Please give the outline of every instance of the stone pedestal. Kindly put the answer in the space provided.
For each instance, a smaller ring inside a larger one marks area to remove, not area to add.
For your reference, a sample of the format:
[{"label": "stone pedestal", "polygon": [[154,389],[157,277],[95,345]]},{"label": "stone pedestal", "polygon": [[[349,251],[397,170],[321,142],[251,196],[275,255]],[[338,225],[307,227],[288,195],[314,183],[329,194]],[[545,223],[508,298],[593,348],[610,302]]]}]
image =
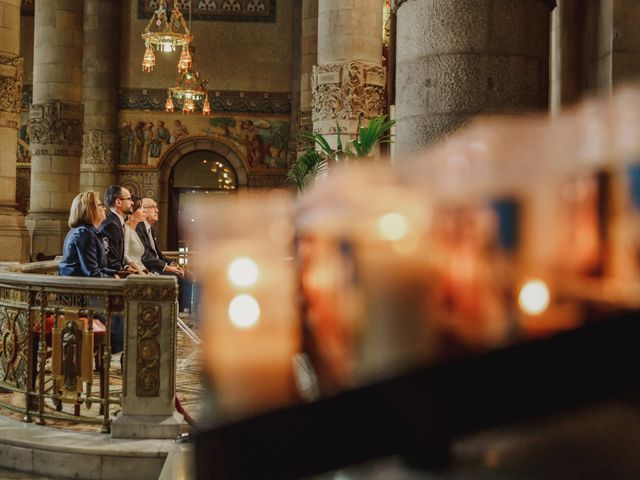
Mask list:
[{"label": "stone pedestal", "polygon": [[478,114],[488,112],[516,112],[546,109],[548,105],[549,49],[550,15],[552,3],[539,0],[407,0],[403,2],[397,1],[397,54],[396,85],[397,125],[396,149],[400,161],[403,153],[410,153],[430,145]]},{"label": "stone pedestal", "polygon": [[312,115],[314,131],[324,134],[330,141],[335,143],[338,123],[346,140],[354,137],[360,124],[364,125],[368,119],[384,114],[384,96],[385,74],[381,64],[382,54],[382,2],[375,0],[360,0],[356,2],[338,2],[330,0],[318,0],[318,28],[317,63],[312,72]]},{"label": "stone pedestal", "polygon": [[85,0],[84,5],[84,19],[83,76],[82,80],[83,90],[84,113],[83,124],[84,128],[83,145],[80,170],[80,191],[95,190],[102,196],[107,186],[116,183],[115,166],[118,148],[117,124],[118,100],[117,96],[119,63],[119,0]]},{"label": "stone pedestal", "polygon": [[4,13],[0,18],[0,261],[28,261],[29,247],[29,235],[24,223],[24,216],[16,209],[16,170],[17,146],[23,71],[23,59],[19,56],[20,36],[20,0],[0,0],[0,11]]},{"label": "stone pedestal", "polygon": [[130,276],[126,281],[125,294],[126,305],[125,340],[125,360],[124,358],[122,413],[112,422],[111,433],[113,438],[175,438],[180,432],[182,420],[175,410],[176,348],[177,288],[177,281],[173,276],[145,277]]}]

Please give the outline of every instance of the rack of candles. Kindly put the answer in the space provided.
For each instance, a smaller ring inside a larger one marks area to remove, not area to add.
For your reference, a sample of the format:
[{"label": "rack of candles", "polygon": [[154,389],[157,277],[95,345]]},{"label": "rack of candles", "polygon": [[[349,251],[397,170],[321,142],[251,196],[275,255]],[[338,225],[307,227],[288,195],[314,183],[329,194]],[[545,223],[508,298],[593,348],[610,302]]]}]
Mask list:
[{"label": "rack of candles", "polygon": [[[232,198],[216,198],[201,207],[193,222],[203,286],[203,336],[207,369],[223,398],[221,405],[250,404],[249,397],[257,394],[261,407],[295,399],[289,389],[296,381],[281,372],[291,368],[291,356],[303,350],[310,363],[303,363],[307,381],[317,382],[313,389],[325,395],[395,375],[416,365],[437,362],[455,355],[479,352],[579,327],[598,308],[628,310],[640,308],[640,89],[625,88],[608,99],[591,99],[552,118],[545,115],[481,117],[424,153],[393,163],[380,158],[338,165],[300,196],[242,193]],[[280,395],[265,396],[259,385],[273,387]]]}]

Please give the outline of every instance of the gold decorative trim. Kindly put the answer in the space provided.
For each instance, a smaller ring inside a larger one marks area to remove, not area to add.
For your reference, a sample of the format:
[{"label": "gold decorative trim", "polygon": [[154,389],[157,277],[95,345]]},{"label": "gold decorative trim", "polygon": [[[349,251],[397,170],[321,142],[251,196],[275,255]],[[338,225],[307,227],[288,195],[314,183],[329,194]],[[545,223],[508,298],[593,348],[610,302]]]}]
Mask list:
[{"label": "gold decorative trim", "polygon": [[136,382],[136,395],[139,397],[156,397],[160,395],[160,364],[161,350],[160,346],[161,320],[161,308],[158,304],[138,303],[137,335]]},{"label": "gold decorative trim", "polygon": [[177,284],[176,287],[161,287],[161,288],[149,286],[131,287],[125,288],[125,298],[128,300],[169,301],[174,300],[177,296]]}]

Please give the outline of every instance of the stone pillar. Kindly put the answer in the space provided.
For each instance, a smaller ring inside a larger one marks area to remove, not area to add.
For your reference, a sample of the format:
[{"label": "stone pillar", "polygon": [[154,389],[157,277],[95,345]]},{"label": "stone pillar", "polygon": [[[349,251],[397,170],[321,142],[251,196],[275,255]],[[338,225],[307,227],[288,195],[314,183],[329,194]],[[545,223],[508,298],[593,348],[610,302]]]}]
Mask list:
[{"label": "stone pillar", "polygon": [[35,258],[38,254],[57,255],[61,253],[64,237],[68,228],[67,223],[71,201],[79,191],[79,168],[82,145],[82,70],[81,66],[83,34],[82,30],[83,0],[48,0],[36,2],[35,9],[33,87],[33,103],[31,107],[29,125],[30,147],[32,154],[30,208],[27,224],[32,236],[31,254]]},{"label": "stone pillar", "polygon": [[29,245],[29,236],[24,223],[24,218],[16,209],[16,168],[17,146],[22,87],[23,59],[19,56],[20,38],[20,0],[0,0],[0,261],[28,261]]},{"label": "stone pillar", "polygon": [[118,148],[117,125],[118,116],[119,30],[120,19],[119,14],[119,0],[84,0],[84,41],[82,66],[83,70],[82,84],[83,88],[84,118],[83,125],[84,129],[82,154],[80,166],[80,191],[95,190],[102,196],[107,186],[116,182],[115,167]]},{"label": "stone pillar", "polygon": [[302,6],[300,2],[294,2],[292,12],[292,27],[293,31],[292,40],[291,86],[290,136],[288,147],[287,158],[290,163],[296,159],[298,148],[298,129],[300,110],[300,101],[301,51],[301,42]]},{"label": "stone pillar", "polygon": [[[317,63],[318,25],[318,0],[302,0],[301,25],[301,52],[299,88],[300,94],[300,99],[297,130],[298,130],[298,136],[303,133],[311,133],[313,129],[312,114],[312,81],[311,83],[312,69]],[[299,138],[298,141],[298,156],[311,146],[310,142]]]},{"label": "stone pillar", "polygon": [[125,284],[126,317],[124,337],[125,352],[123,378],[122,412],[112,423],[111,433],[113,438],[175,438],[180,432],[182,418],[175,410],[177,302],[178,286],[174,276],[147,277],[129,276]]},{"label": "stone pillar", "polygon": [[614,88],[619,85],[640,79],[640,33],[638,29],[640,18],[640,3],[632,0],[613,0],[613,18],[611,71],[612,85]]},{"label": "stone pillar", "polygon": [[313,106],[312,115],[314,131],[326,135],[330,140],[335,142],[336,122],[340,125],[342,132],[348,139],[354,136],[360,123],[384,113],[385,93],[385,74],[382,65],[382,16],[383,4],[382,0],[366,0],[350,1],[318,0],[318,32],[317,65],[313,69],[312,76]]},{"label": "stone pillar", "polygon": [[554,4],[553,0],[397,0],[397,58],[396,81],[397,128],[396,147],[398,155],[419,150],[433,143],[477,114],[487,112],[513,112],[546,109],[548,105],[550,12]]}]

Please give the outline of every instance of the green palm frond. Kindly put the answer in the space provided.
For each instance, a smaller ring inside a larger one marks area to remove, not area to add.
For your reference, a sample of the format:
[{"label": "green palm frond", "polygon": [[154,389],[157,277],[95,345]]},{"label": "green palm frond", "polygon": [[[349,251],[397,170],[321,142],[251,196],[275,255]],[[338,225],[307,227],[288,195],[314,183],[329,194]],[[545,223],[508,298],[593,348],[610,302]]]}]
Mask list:
[{"label": "green palm frond", "polygon": [[327,168],[327,160],[317,151],[313,149],[309,149],[301,156],[297,159],[287,173],[287,183],[296,185],[299,191],[302,192],[315,177],[323,173]]},{"label": "green palm frond", "polygon": [[[352,157],[367,157],[377,143],[391,143],[391,130],[395,124],[395,120],[387,120],[386,116],[382,116],[371,119],[366,127],[359,128],[356,139],[344,145],[342,141],[342,129],[337,122],[337,148],[333,149],[326,138],[321,133],[304,133],[299,136],[312,142],[315,147],[306,151],[291,167],[287,174],[287,183],[294,183],[301,192],[305,189],[314,178],[326,171],[330,162],[339,163],[345,155]],[[317,145],[318,150],[314,149]]]},{"label": "green palm frond", "polygon": [[371,119],[366,127],[361,127],[355,140],[351,144],[351,149],[355,157],[364,157],[370,154],[371,150],[379,143],[391,143],[391,130],[395,124],[395,120],[386,120],[386,116],[381,116]]}]

